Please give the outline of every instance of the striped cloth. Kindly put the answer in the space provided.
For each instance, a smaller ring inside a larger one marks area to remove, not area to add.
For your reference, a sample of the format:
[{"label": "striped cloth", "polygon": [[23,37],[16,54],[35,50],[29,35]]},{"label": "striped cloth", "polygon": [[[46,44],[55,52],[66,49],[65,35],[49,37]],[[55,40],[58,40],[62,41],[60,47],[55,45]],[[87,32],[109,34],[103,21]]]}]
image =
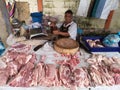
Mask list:
[{"label": "striped cloth", "polygon": [[96,18],[100,18],[101,15],[106,2],[106,0],[99,0],[99,3],[96,9],[95,16]]},{"label": "striped cloth", "polygon": [[91,0],[80,0],[79,6],[77,11],[76,15],[79,16],[87,17],[88,12]]},{"label": "striped cloth", "polygon": [[119,7],[119,0],[106,0],[105,5],[101,14],[100,18],[103,19],[107,19],[108,15],[109,15],[110,11],[115,10]]}]

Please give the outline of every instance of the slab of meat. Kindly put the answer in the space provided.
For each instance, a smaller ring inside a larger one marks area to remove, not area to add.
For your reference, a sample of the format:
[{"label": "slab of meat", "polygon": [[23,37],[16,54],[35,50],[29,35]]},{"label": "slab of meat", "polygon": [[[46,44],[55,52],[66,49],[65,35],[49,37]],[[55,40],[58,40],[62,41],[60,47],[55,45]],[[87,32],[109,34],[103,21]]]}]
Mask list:
[{"label": "slab of meat", "polygon": [[56,63],[60,65],[64,64],[68,64],[72,67],[74,68],[75,67],[80,63],[80,59],[79,61],[78,58],[72,58],[68,60],[64,60],[56,61]]},{"label": "slab of meat", "polygon": [[50,87],[51,86],[60,86],[60,82],[58,78],[58,70],[57,70],[55,65],[53,64],[47,64],[39,63],[38,66],[39,70],[38,68],[39,72],[39,85],[44,86]]},{"label": "slab of meat", "polygon": [[7,81],[9,77],[9,74],[6,69],[0,69],[0,86],[5,85],[6,85]]},{"label": "slab of meat", "polygon": [[116,85],[120,85],[120,73],[114,73],[113,78],[114,76],[115,83]]},{"label": "slab of meat", "polygon": [[12,45],[10,49],[7,51],[16,52],[20,52],[29,53],[31,49],[31,45],[27,45],[19,43],[15,43],[17,44]]},{"label": "slab of meat", "polygon": [[[24,60],[24,63],[27,63],[29,60],[26,59],[28,58],[27,56],[31,54],[26,54],[27,53],[11,52],[11,51],[8,51],[3,57],[5,62],[9,62],[14,60],[19,61],[20,63],[23,63],[22,61]],[[18,60],[19,59],[19,60]],[[26,60],[26,61],[25,60]]]},{"label": "slab of meat", "polygon": [[88,78],[88,73],[86,68],[76,68],[73,72],[73,73],[75,80],[75,85],[79,87],[88,87],[90,84],[89,80],[90,81]]},{"label": "slab of meat", "polygon": [[0,57],[0,69],[3,69],[7,67],[7,64],[2,60],[5,58]]},{"label": "slab of meat", "polygon": [[86,68],[73,68],[68,64],[64,64],[62,65],[61,65],[59,69],[60,79],[62,82],[63,86],[70,88],[71,90],[75,90],[76,87],[88,87],[90,84],[89,80],[90,81],[88,78],[88,74],[87,76],[88,73]]},{"label": "slab of meat", "polygon": [[39,72],[38,68],[35,68],[32,72],[32,76],[30,77],[28,82],[30,82],[29,85],[30,86],[37,86],[38,84],[38,76],[39,78],[38,74],[39,76],[38,72],[39,74],[38,70]]},{"label": "slab of meat", "polygon": [[114,56],[114,57],[111,58],[116,62],[114,63],[116,63],[120,64],[120,58]]},{"label": "slab of meat", "polygon": [[73,86],[75,86],[75,80],[74,76],[72,72],[72,67],[68,64],[64,64],[60,66],[59,70],[60,80],[61,80],[63,85],[70,88]]},{"label": "slab of meat", "polygon": [[34,66],[34,64],[30,62],[28,62],[20,71],[18,74],[19,75],[15,75],[17,76],[12,80],[9,82],[10,87],[11,86],[18,87],[27,87],[34,84],[31,84],[32,80],[32,75],[34,74],[32,74]]},{"label": "slab of meat", "polygon": [[7,52],[5,56],[4,57],[4,61],[7,62],[15,61],[22,65],[24,65],[28,62],[31,61],[29,62],[35,63],[36,59],[36,55],[32,53],[26,54],[28,53],[24,53],[12,52]]},{"label": "slab of meat", "polygon": [[93,65],[90,67],[90,73],[89,71],[91,78],[91,82],[93,86],[97,86],[102,85],[101,73],[99,71],[98,67]]},{"label": "slab of meat", "polygon": [[110,67],[111,71],[113,71],[115,73],[120,73],[120,65],[117,63],[113,63],[115,64],[111,64]]},{"label": "slab of meat", "polygon": [[7,63],[7,67],[6,67],[8,71],[10,76],[16,75],[17,74],[19,69],[20,69],[21,65],[17,62],[16,61],[12,61]]},{"label": "slab of meat", "polygon": [[[27,54],[20,53],[22,54],[20,54],[15,58],[15,62],[16,60],[19,64],[23,65],[27,63],[30,59],[32,56],[28,56]],[[26,57],[31,57],[29,59]]]},{"label": "slab of meat", "polygon": [[38,71],[38,78],[37,82],[39,83],[41,80],[41,79],[45,77],[45,72],[43,66],[45,64],[41,63],[38,63],[36,67],[36,68]]},{"label": "slab of meat", "polygon": [[103,74],[101,75],[105,77],[102,77],[103,85],[105,84],[106,85],[110,86],[115,85],[115,82],[113,76],[112,78],[112,74],[111,76],[110,73],[108,71],[107,66],[101,65],[103,66],[99,66],[101,67],[99,68],[101,73]]},{"label": "slab of meat", "polygon": [[8,51],[3,57],[5,62],[9,62],[15,60],[20,53],[16,52],[12,52]]},{"label": "slab of meat", "polygon": [[95,64],[93,65],[97,64],[97,65],[102,63],[103,61],[106,65],[110,65],[116,62],[113,58],[114,57],[107,57],[103,55],[95,54],[94,53],[91,57],[86,60],[89,64]]},{"label": "slab of meat", "polygon": [[[59,87],[60,83],[59,85],[58,73],[56,67],[56,65],[52,64],[47,64],[45,67],[46,72],[45,70],[46,74],[46,79],[45,77],[46,80],[48,84],[49,87],[49,85],[52,86],[57,86],[58,85]],[[52,82],[50,83],[48,83],[48,82]]]},{"label": "slab of meat", "polygon": [[91,47],[104,47],[101,42],[100,39],[92,40],[93,39],[88,39],[86,40],[87,42],[90,46]]},{"label": "slab of meat", "polygon": [[116,62],[112,57],[108,57],[104,56],[103,59],[103,63],[104,61],[105,65],[109,65],[108,66],[114,63],[116,63]]},{"label": "slab of meat", "polygon": [[44,84],[45,78],[45,65],[40,63],[39,62],[38,71],[38,84],[42,86],[46,86],[46,84]]},{"label": "slab of meat", "polygon": [[92,65],[90,68],[90,73],[92,80],[94,83],[93,85],[97,86],[101,85],[105,85],[110,86],[115,84],[115,82],[113,78],[108,71],[107,67],[103,65]]},{"label": "slab of meat", "polygon": [[89,64],[97,64],[101,63],[101,62],[103,59],[102,60],[103,56],[98,54],[93,54],[91,57],[86,60]]},{"label": "slab of meat", "polygon": [[37,57],[36,59],[36,54],[32,53],[30,54],[28,54],[26,58],[26,62],[27,61],[26,63],[29,61],[32,63],[36,63]]}]

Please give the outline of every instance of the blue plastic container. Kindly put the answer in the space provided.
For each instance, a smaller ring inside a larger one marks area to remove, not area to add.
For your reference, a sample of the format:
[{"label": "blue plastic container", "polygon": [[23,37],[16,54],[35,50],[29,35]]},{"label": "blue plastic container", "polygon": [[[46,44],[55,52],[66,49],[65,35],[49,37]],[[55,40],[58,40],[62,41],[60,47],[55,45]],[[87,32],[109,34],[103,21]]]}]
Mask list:
[{"label": "blue plastic container", "polygon": [[42,12],[34,12],[33,14],[32,12],[30,16],[32,17],[32,21],[34,22],[38,22],[41,23],[42,22],[42,18],[43,14]]},{"label": "blue plastic container", "polygon": [[119,47],[106,47],[108,46],[100,47],[90,47],[90,46],[87,42],[86,40],[89,39],[93,40],[100,39],[101,41],[102,42],[104,38],[105,37],[94,36],[92,37],[84,37],[83,38],[82,37],[83,41],[88,48],[90,52],[120,52],[120,41],[119,43]]},{"label": "blue plastic container", "polygon": [[81,35],[82,33],[83,35],[83,30],[79,28],[77,30],[77,34]]},{"label": "blue plastic container", "polygon": [[0,56],[4,53],[5,49],[5,48],[2,42],[0,40]]}]

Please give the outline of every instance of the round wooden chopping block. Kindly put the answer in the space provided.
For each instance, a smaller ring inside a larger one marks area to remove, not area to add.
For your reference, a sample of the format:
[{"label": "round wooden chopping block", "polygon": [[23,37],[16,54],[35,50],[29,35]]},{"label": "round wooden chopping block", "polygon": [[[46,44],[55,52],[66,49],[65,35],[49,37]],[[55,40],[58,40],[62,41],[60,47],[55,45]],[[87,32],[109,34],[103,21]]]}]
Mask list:
[{"label": "round wooden chopping block", "polygon": [[79,49],[79,45],[78,42],[72,39],[68,38],[64,38],[57,40],[54,44],[54,49],[58,52],[62,54],[72,55],[76,53]]}]

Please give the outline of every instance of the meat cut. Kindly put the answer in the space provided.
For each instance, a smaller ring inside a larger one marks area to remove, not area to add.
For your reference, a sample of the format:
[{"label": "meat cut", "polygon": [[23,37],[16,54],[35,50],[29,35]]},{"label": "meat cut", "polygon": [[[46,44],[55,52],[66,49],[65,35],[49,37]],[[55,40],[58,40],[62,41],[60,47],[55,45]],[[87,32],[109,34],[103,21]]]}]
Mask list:
[{"label": "meat cut", "polygon": [[30,62],[29,62],[23,67],[22,68],[19,73],[15,76],[15,78],[10,81],[9,84],[10,86],[19,87],[27,87],[33,85],[31,84],[32,82],[32,76],[33,72],[34,64]]},{"label": "meat cut", "polygon": [[0,69],[0,86],[6,85],[7,82],[9,77],[9,72],[8,74],[7,69]]}]

